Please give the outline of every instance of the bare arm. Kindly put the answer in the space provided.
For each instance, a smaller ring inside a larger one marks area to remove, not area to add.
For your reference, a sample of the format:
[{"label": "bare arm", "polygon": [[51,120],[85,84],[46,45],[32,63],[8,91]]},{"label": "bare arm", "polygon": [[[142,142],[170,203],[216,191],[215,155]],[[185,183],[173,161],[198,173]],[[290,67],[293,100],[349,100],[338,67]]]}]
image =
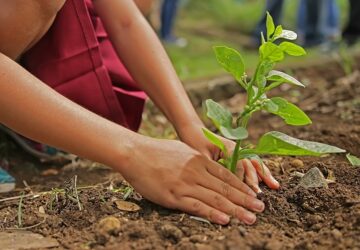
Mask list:
[{"label": "bare arm", "polygon": [[135,5],[133,1],[123,0],[93,0],[94,4],[99,16],[100,16],[119,55],[134,78],[157,105],[165,114],[174,126],[181,137],[183,133],[181,132],[191,127],[200,129],[203,125],[195,111],[169,59],[162,45],[154,32]]},{"label": "bare arm", "polygon": [[111,166],[118,166],[119,162],[123,162],[129,153],[134,142],[139,135],[113,123],[77,105],[61,95],[37,79],[16,63],[2,54],[0,54],[0,122],[20,133],[38,141],[59,147],[68,151],[91,159],[96,161],[105,163]]}]

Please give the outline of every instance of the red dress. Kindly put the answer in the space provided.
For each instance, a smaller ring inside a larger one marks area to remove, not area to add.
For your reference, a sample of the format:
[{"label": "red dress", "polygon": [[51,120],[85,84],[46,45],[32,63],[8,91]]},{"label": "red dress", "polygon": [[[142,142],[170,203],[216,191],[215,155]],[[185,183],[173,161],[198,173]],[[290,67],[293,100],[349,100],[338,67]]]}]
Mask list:
[{"label": "red dress", "polygon": [[140,124],[142,111],[146,97],[145,93],[139,89],[117,55],[99,18],[94,11],[91,0],[67,0],[65,4],[57,16],[52,26],[46,34],[32,49],[25,53],[22,59],[22,65],[34,75],[63,95],[84,107],[106,118],[133,130],[137,130]]}]

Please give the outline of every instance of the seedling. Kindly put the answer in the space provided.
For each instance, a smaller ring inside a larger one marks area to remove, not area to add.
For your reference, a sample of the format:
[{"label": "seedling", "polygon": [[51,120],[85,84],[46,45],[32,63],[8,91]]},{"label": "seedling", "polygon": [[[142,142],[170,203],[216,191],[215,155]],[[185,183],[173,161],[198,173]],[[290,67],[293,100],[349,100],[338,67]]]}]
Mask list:
[{"label": "seedling", "polygon": [[217,60],[224,69],[233,75],[239,85],[245,89],[247,97],[246,105],[238,117],[233,117],[231,113],[219,104],[210,99],[205,102],[208,116],[219,131],[224,137],[235,141],[236,145],[233,152],[228,152],[222,140],[215,134],[207,129],[203,129],[205,136],[222,151],[222,157],[219,162],[235,174],[237,162],[242,159],[256,159],[261,162],[259,155],[281,155],[304,156],[319,156],[331,153],[342,153],[346,151],[336,147],[321,143],[301,140],[291,137],[283,133],[275,131],[269,132],[263,135],[256,146],[252,148],[243,144],[243,140],[248,137],[247,126],[253,114],[258,111],[265,111],[281,117],[286,124],[296,126],[304,126],[312,123],[310,118],[298,107],[285,99],[280,97],[276,97],[268,98],[267,93],[273,89],[285,83],[298,87],[306,87],[293,77],[285,73],[273,69],[277,62],[284,61],[285,55],[296,56],[302,56],[306,54],[304,49],[290,41],[296,40],[297,36],[295,32],[283,29],[281,25],[275,26],[272,18],[268,12],[267,14],[266,26],[267,30],[266,37],[261,33],[262,44],[259,48],[259,60],[253,77],[249,80],[245,72],[245,66],[244,61],[239,52],[234,49],[224,46],[218,46],[214,47]]}]

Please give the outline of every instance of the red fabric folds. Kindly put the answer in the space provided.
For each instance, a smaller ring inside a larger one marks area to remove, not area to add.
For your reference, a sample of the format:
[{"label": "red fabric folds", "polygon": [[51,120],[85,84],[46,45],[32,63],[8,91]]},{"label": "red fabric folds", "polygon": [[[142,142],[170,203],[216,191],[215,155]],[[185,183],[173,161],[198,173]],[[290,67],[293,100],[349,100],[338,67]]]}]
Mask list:
[{"label": "red fabric folds", "polygon": [[100,19],[94,11],[90,0],[67,0],[54,22],[52,26],[42,39],[22,57],[22,65],[34,75],[63,95],[84,107],[106,118],[133,130],[137,130],[140,124],[142,111],[146,97],[145,93],[139,89],[117,55],[109,39]]}]

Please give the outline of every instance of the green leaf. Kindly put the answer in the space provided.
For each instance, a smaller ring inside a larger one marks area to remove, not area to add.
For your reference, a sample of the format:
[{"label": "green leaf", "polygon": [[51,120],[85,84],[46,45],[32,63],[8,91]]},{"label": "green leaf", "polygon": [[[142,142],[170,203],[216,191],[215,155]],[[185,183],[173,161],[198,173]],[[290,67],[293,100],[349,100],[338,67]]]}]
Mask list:
[{"label": "green leaf", "polygon": [[360,159],[358,157],[354,156],[349,153],[346,155],[346,156],[348,160],[351,164],[353,166],[355,166],[360,167]]},{"label": "green leaf", "polygon": [[290,42],[284,42],[279,45],[279,46],[281,50],[290,55],[295,56],[302,56],[306,54],[306,51],[300,46]]},{"label": "green leaf", "polygon": [[283,29],[281,25],[278,25],[275,30],[273,36],[273,40],[277,40],[276,39],[280,38],[281,35],[283,31]]},{"label": "green leaf", "polygon": [[251,152],[261,155],[265,154],[274,155],[281,155],[304,156],[320,156],[325,154],[336,153],[343,153],[346,151],[337,147],[321,143],[309,141],[302,140],[294,138],[280,132],[273,131],[265,134],[260,138],[259,143],[256,148],[251,150]]},{"label": "green leaf", "polygon": [[248,137],[248,133],[246,129],[242,127],[235,128],[228,128],[221,126],[220,129],[221,134],[226,138],[228,139],[235,140],[242,140],[247,138]]},{"label": "green leaf", "polygon": [[281,38],[289,40],[295,40],[297,39],[297,35],[294,31],[288,30],[283,29],[281,33],[278,37],[279,38]]},{"label": "green leaf", "polygon": [[275,26],[273,20],[273,19],[268,11],[266,14],[267,17],[266,18],[267,37],[268,41],[269,40],[271,36],[274,32],[275,30]]},{"label": "green leaf", "polygon": [[273,62],[278,62],[283,60],[284,58],[284,53],[282,49],[280,49],[280,47],[270,42],[266,42],[262,44],[259,49],[261,57],[263,60],[268,59]]},{"label": "green leaf", "polygon": [[215,126],[216,126],[219,130],[220,126],[231,128],[232,126],[232,117],[231,112],[221,106],[221,105],[210,99],[209,99],[205,101],[207,113],[207,117],[211,119]]},{"label": "green leaf", "polygon": [[214,50],[217,60],[219,63],[225,70],[233,75],[237,81],[242,81],[241,78],[244,74],[245,70],[245,65],[242,57],[239,52],[234,49],[224,46],[216,46],[215,45]]},{"label": "green leaf", "polygon": [[276,104],[272,101],[269,99],[267,99],[264,106],[265,110],[271,113],[275,113],[278,112],[279,108],[277,104]]},{"label": "green leaf", "polygon": [[247,151],[240,151],[239,154],[238,160],[245,159],[253,159],[257,160],[260,164],[263,164],[263,162],[261,158],[256,154],[252,153],[250,153],[250,150],[245,150]]},{"label": "green leaf", "polygon": [[204,134],[209,141],[216,146],[223,152],[226,157],[227,154],[227,150],[224,144],[219,138],[218,136],[209,130],[205,128],[202,128],[202,130]]},{"label": "green leaf", "polygon": [[283,83],[288,83],[292,85],[303,87],[305,87],[306,86],[293,77],[283,72],[275,70],[271,70],[268,75],[267,78],[268,81],[273,81],[279,83],[279,84],[274,85],[270,88],[271,85],[270,84],[268,88],[267,86],[267,90],[269,90],[273,88],[278,86]]},{"label": "green leaf", "polygon": [[255,82],[259,89],[263,89],[266,85],[266,77],[274,66],[274,64],[271,60],[267,60],[267,59],[260,62],[258,69],[256,72],[255,78]]},{"label": "green leaf", "polygon": [[[284,120],[286,124],[296,126],[300,126],[307,125],[312,123],[309,117],[299,108],[295,105],[289,102],[285,99],[280,97],[275,97],[270,99],[270,102],[266,103],[265,110],[280,117]],[[277,110],[276,110],[270,105],[275,105],[277,106]]]},{"label": "green leaf", "polygon": [[[249,99],[250,100],[252,101],[259,93],[259,88],[255,86],[251,86],[253,87],[250,89],[248,93]],[[259,99],[263,99],[267,98],[266,94],[264,92],[260,97]]]}]

